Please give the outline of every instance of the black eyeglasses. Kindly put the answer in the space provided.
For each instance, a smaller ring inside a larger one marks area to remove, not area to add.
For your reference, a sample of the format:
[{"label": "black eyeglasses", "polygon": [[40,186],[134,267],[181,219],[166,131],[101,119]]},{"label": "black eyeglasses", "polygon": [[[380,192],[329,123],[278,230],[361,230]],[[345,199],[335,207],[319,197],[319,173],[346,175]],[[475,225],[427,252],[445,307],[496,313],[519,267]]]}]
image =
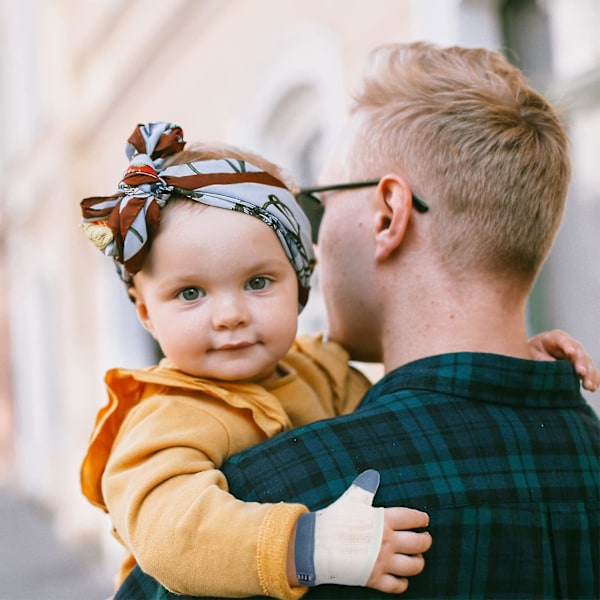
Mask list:
[{"label": "black eyeglasses", "polygon": [[[372,181],[348,183],[301,189],[296,195],[297,201],[310,222],[312,233],[312,239],[313,243],[317,243],[319,227],[324,213],[324,204],[316,194],[320,192],[340,190],[354,189],[379,185],[379,180]],[[429,206],[413,194],[412,199],[413,205],[418,212],[423,213],[429,211]]]}]

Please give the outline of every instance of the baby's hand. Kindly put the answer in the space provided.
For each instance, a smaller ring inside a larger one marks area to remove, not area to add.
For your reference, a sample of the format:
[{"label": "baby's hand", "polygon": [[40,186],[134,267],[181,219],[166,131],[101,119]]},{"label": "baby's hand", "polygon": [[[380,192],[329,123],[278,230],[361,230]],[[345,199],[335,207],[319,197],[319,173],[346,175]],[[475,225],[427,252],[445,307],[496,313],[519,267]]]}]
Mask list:
[{"label": "baby's hand", "polygon": [[561,330],[552,330],[552,331],[540,333],[529,340],[529,346],[534,360],[566,359],[573,363],[576,372],[579,376],[585,389],[593,392],[597,390],[600,385],[600,372],[595,366],[591,357],[585,350],[582,344]]},{"label": "baby's hand", "polygon": [[297,523],[295,545],[295,569],[298,582],[303,585],[333,584],[351,586],[367,586],[386,592],[403,592],[409,584],[405,577],[419,573],[425,567],[422,553],[429,549],[431,542],[430,534],[404,530],[422,528],[428,526],[429,518],[426,513],[407,508],[385,508],[371,506],[379,484],[379,472],[369,469],[359,475],[340,498],[322,510],[301,515]]},{"label": "baby's hand", "polygon": [[419,574],[425,566],[425,561],[422,553],[426,552],[431,547],[432,539],[428,532],[416,532],[409,529],[418,529],[429,526],[429,518],[427,514],[414,509],[394,507],[385,509],[383,537],[380,551],[366,586],[384,592],[397,594],[406,591],[409,584],[407,577]]}]

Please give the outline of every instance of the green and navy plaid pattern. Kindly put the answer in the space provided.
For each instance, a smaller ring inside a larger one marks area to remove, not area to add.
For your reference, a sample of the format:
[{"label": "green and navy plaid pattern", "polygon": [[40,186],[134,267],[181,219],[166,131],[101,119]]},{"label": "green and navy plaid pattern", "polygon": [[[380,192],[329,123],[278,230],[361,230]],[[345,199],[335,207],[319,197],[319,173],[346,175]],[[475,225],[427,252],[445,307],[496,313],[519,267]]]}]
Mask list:
[{"label": "green and navy plaid pattern", "polygon": [[[579,393],[579,382],[568,362],[535,362],[485,354],[460,353],[427,358],[395,370],[376,384],[353,414],[289,431],[233,457],[223,468],[234,494],[246,500],[303,502],[312,509],[323,507],[341,495],[357,474],[370,467],[381,472],[381,484],[374,503],[382,506],[405,505],[429,512],[433,546],[426,556],[426,571],[411,579],[409,590],[401,598],[503,599],[548,598],[585,599],[600,598],[600,421]],[[117,600],[148,600],[185,597],[170,595],[138,570],[126,582]],[[391,598],[371,589],[323,586],[311,589],[306,598]]]}]

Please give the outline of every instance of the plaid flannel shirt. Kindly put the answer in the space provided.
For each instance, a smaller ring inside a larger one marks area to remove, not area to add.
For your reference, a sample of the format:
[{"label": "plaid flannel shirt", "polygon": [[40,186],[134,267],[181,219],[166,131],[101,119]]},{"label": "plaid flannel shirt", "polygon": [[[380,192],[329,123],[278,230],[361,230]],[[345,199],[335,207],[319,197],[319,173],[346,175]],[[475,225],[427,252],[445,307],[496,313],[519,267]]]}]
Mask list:
[{"label": "plaid flannel shirt", "polygon": [[[427,358],[399,368],[374,385],[354,414],[319,422],[283,434],[233,457],[223,468],[233,494],[245,500],[267,502],[288,501],[304,503],[313,510],[330,504],[349,486],[357,473],[372,467],[381,473],[381,485],[374,501],[377,506],[411,506],[429,512],[433,542],[423,573],[410,579],[409,589],[401,598],[502,599],[546,598],[589,599],[600,597],[600,421],[579,393],[579,382],[568,362],[535,362],[488,354],[457,353]],[[150,600],[187,598],[171,594],[136,568],[121,589],[115,600]],[[391,596],[365,588],[322,586],[310,589],[306,598],[387,598]]]}]

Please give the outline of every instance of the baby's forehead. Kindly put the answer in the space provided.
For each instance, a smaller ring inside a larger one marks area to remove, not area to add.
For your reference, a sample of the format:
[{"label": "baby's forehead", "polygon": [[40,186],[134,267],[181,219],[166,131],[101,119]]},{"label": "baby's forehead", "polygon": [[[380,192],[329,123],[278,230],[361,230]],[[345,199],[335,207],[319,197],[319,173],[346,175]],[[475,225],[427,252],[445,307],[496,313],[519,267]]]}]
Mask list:
[{"label": "baby's forehead", "polygon": [[209,208],[209,205],[201,203],[186,197],[174,194],[161,210],[161,215],[164,216],[179,211],[199,212]]},{"label": "baby's forehead", "polygon": [[249,214],[243,210],[206,205],[186,198],[182,198],[173,204],[169,203],[161,212],[161,220],[156,239],[162,234],[167,235],[174,241],[180,241],[184,243],[192,237],[196,227],[199,235],[208,236],[214,241],[224,237],[230,242],[232,251],[248,241],[249,237],[263,241],[267,240],[281,247],[281,242],[275,230],[259,217]]},{"label": "baby's forehead", "polygon": [[[294,269],[276,232],[264,222],[254,217],[235,210],[209,206],[203,206],[203,210],[189,209],[183,204],[179,207],[166,212],[142,269],[148,272],[175,273],[211,271],[211,277],[228,276],[243,273],[247,270],[288,269],[294,274]],[[214,272],[216,266],[221,269],[220,273]]]}]

